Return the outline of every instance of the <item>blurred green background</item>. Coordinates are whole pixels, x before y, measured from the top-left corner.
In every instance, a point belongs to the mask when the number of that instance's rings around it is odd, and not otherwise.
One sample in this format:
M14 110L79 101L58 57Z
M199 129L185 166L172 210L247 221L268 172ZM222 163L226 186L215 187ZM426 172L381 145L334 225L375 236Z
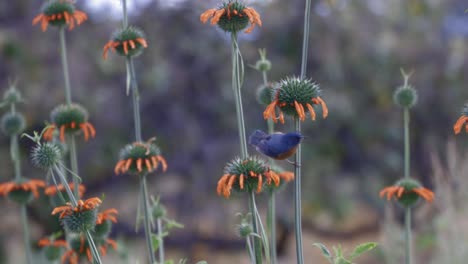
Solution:
M319 253L311 244L318 241L353 246L360 240L386 241L385 232L389 219L385 220L384 204L377 192L402 176L403 158L402 112L392 101L393 91L403 83L399 68L416 71L409 82L418 90L419 102L411 112L411 174L429 188L434 189L432 158L440 155L445 162L447 141L454 137L452 128L468 95L468 6L466 0L313 0L309 58L307 75L321 85L330 113L328 119L304 122L303 172L304 231L307 263L318 263ZM149 46L136 61L141 97L143 136L146 140L155 136L169 165L168 173L156 173L150 177L150 192L161 197L171 217L184 224L185 228L174 233L166 240L170 258L188 257L190 263L204 259L212 263L246 263L243 241L236 234L237 212L246 212L246 198L239 194L228 201L214 193L225 164L239 153L235 108L230 79L231 70L229 36L216 28L199 22L199 14L218 5L218 1L175 1L130 1L130 23L145 30ZM80 173L88 189L87 197L105 195L104 208L115 207L120 211L119 222L112 233L128 243L128 263L144 262L143 232L134 232L138 185L138 179L127 175L115 176L113 170L120 148L133 139L133 117L131 99L125 95L125 64L123 58L111 54L107 61L102 60L102 48L119 24L121 6L118 0L103 1L77 1L77 8L89 14L89 20L67 34L73 100L87 108L98 134L95 139L79 145ZM51 26L44 34L38 26L31 26L32 18L38 14L42 1L0 1L0 91L8 89L8 79L15 79L27 102L19 107L28 120L27 132L42 129L52 108L64 101L63 82L58 43L58 31ZM260 13L264 25L247 35L241 33L239 41L245 64L253 65L259 59L258 48L265 48L273 67L268 76L270 81L277 81L289 75L299 75L300 65L304 0L245 1ZM11 263L22 256L21 227L17 224L19 212L14 203L1 199L0 204L3 211L0 217L0 262ZM282 191L278 202L280 263L294 263L292 185ZM247 133L267 127L262 115L264 108L257 103L255 96L257 88L262 82L261 74L246 66L243 94ZM418 263L423 263L438 244L437 230L432 220L444 210L421 206L423 217L415 219L416 233L421 233L422 241L418 240ZM44 199L43 203L34 203L29 208L34 240L56 229L56 220L50 216ZM9 181L13 176L9 153L9 137L1 136L0 143L0 182ZM23 156L23 172L26 177L43 178L45 173L33 167L27 159L32 143L24 139L20 143ZM384 263L386 251L384 246L365 263ZM391 218L398 228L402 219L401 210L396 208ZM457 136L458 153L467 146L466 135ZM277 127L277 131L293 130L291 119ZM263 196L258 202L263 213L267 205ZM283 163L285 169L292 170L291 164ZM453 181L451 186L456 187L459 182Z

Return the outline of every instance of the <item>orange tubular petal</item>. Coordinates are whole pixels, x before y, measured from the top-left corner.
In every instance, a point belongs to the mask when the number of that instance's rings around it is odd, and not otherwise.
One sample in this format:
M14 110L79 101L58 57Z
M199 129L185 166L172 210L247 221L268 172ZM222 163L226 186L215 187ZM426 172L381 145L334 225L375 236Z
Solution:
M315 121L316 117L316 114L311 104L307 103L306 106L308 108L310 116L313 121Z
M129 40L129 42L131 49L135 49L136 47L134 40Z
M158 165L158 161L156 157L157 156L151 156L151 159L154 170L155 170L157 169L159 164Z
M244 176L245 178L244 174L241 174L239 177L239 181L240 189L243 190L244 188Z
M276 123L277 123L277 121L275 109L277 105L278 101L276 100L274 101L268 105L263 113L264 120L271 119Z
M65 142L65 125L62 125L60 128L60 140L61 142Z
M468 118L467 116L462 115L456 122L453 128L455 134L459 134L461 131L462 126L463 126Z
M44 33L47 29L48 25L48 20L44 15L41 20L41 28Z
M40 247L44 247L47 246L51 244L51 241L47 238L42 238L44 239L40 239L38 242L38 246Z
M223 7L223 9L216 10L211 20L211 25L214 25L218 23L220 19L226 12L226 11Z
M87 122L86 125L89 131L92 138L95 138L96 134L96 131L94 127L91 123Z
M157 156L157 159L161 162L163 171L164 172L166 171L168 166L166 160L161 156Z
M123 44L124 51L125 55L128 55L128 41L124 41Z
M325 102L321 97L317 97L317 101L318 100L322 107L323 118L326 118L328 115L328 110L327 106Z
M83 132L84 136L84 140L87 141L88 141L89 137L89 132L85 124L83 123L84 124L80 124L80 128Z
M32 20L32 25L35 25L43 20L44 16L42 13L38 15Z
M150 172L151 172L153 168L152 167L151 163L149 159L145 159L145 161L144 159L146 167L149 173Z
M132 163L132 158L131 160L130 158L126 160L124 167L124 171L121 172L124 172L128 171Z
M258 176L258 183L256 192L259 193L262 191L262 187L263 181L262 176L260 173Z
M86 250L86 254L88 259L88 261L92 263L93 260L92 255L90 249L91 248L87 248Z
M304 118L302 113L300 104L296 101L294 101L294 105L297 113L300 120L303 121L305 120L305 116Z
M63 14L66 24L69 24L70 18L71 18L69 14L67 14L69 13L65 11L64 13L63 11Z
M405 191L406 190L402 187L398 187L397 192L397 194L396 194L398 198L402 198L401 197Z
M200 15L200 21L205 24L209 19L210 18L213 16L217 9L209 9L207 10Z
M231 176L225 188L224 187L224 191L223 196L224 194L225 198L229 198L229 195L230 197L232 187L237 177L235 176L237 175L231 175Z
M108 245L109 244L114 250L117 250L117 245L116 241L111 239L107 239L106 241Z
M125 160L122 160L118 161L114 169L114 171L116 175L120 174L121 169L124 165L126 161Z
M147 48L148 46L147 41L143 38L138 38L134 40L141 44L144 48Z
M224 189L226 182L230 176L229 174L226 174L221 177L222 178L218 181L217 188L217 194L220 195L221 195Z
M107 59L108 51L112 46L113 42L111 41L110 41L106 43L103 48L103 55L102 55L104 60L106 60Z

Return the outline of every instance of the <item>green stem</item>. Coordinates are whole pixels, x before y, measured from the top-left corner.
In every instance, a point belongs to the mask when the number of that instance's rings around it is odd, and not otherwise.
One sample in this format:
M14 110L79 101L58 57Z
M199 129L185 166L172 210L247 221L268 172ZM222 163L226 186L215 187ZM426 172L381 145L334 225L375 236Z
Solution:
M236 111L238 127L238 131L240 140L241 154L241 158L244 159L248 157L247 142L246 137L244 117L243 110L241 93L240 76L239 59L239 55L240 51L238 50L237 39L237 34L232 32L231 36L232 68L232 85L234 93L236 106Z
M255 195L254 191L251 191L249 197L249 206L251 211L252 219L252 224L253 232L257 235L259 235L258 229L257 216L255 200ZM256 237L253 237L253 242L255 259L255 263L257 264L261 264L262 262L262 256L261 243L260 238Z
M127 58L129 61L131 78L132 88L132 92L133 108L134 112L135 132L135 137L137 142L141 142L142 141L141 128L140 105L140 99L137 80L136 77L136 73L133 60L132 58Z
M410 141L409 134L409 122L410 124L409 109L405 107L404 112L404 177L409 179L410 175L410 146L409 139Z
M270 247L270 256L271 262L272 264L276 264L277 262L276 247L276 217L275 192L273 191L269 194L268 207L268 220L267 220L269 232L270 242L269 241Z
M301 155L302 147L299 143L295 156L295 194L294 192L295 198L295 228L296 248L297 264L303 264L302 234L301 211L302 210L301 205ZM296 131L300 133L301 131L301 125L300 120L297 116L295 119L294 117Z
M163 230L163 226L161 218L158 218L157 221L158 232L159 246L159 263L164 264L165 259L164 252L164 247Z
M140 181L141 189L140 191L143 199L144 211L144 227L146 242L148 253L149 260L151 264L157 263L155 257L153 253L153 244L151 234L151 225L149 207L148 203L149 199L147 191L146 180L146 175L143 175Z
M304 21L303 43L302 51L301 72L301 76L300 74L301 79L304 79L306 75L307 68L308 50L309 38L310 20L311 2L310 0L306 0L305 10Z
M23 228L23 232L24 244L25 251L27 262L28 264L32 264L33 263L32 259L32 255L30 245L29 246L30 236L29 227L27 215L27 209L25 204L21 205L21 219Z
M127 9L126 0L122 0L123 15L123 19L122 24L123 22L123 28L126 28L128 25L128 18Z
M412 262L412 246L411 217L411 208L409 207L407 207L405 213L405 233L406 247L405 251L406 259L406 264L411 264Z
M77 153L76 146L76 142L75 135L71 135L70 138L69 142L70 152L70 160L71 168L72 172L76 175L79 175L78 168ZM80 198L79 195L79 185L80 183L78 177L72 176L74 186L74 190L73 190L75 197Z
M65 36L65 27L62 26L59 31L60 33L60 51L63 70L65 86L65 95L67 104L71 104L72 100L71 99L71 89L69 77L68 63L67 56L67 50Z
M89 230L85 232L87 237L88 243L90 246L95 263L100 264L102 263L102 260L100 258L99 252L96 246L93 238Z
M266 71L262 71L262 74L264 85L267 85L268 84L267 73Z
M18 139L16 134L11 136L11 147L10 145L11 158L13 162L14 166L15 178L16 181L20 181L22 177L21 176L21 164L19 156L19 154Z

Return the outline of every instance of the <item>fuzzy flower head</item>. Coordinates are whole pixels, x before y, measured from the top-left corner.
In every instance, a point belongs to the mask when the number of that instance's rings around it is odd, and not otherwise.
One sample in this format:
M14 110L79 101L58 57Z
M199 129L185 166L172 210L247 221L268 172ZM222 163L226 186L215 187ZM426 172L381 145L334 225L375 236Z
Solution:
M4 134L8 136L16 135L22 133L26 126L25 118L21 113L15 112L9 112L5 114L4 114L1 119L1 128Z
M453 128L455 134L459 134L463 128L463 126L468 134L468 122L467 124L468 118L468 101L464 106L462 110L461 115L457 121L456 122Z
M406 207L410 207L416 204L420 197L424 199L428 202L432 202L434 198L434 193L431 191L425 188L417 181L413 179L409 179L403 178L396 183L392 186L386 187L380 191L379 195L382 197L386 196L388 201L394 197L402 206Z
M47 29L48 25L56 26L60 27L64 26L68 26L69 30L72 30L75 26L80 24L87 20L87 15L83 12L76 9L73 2L70 0L49 0L44 3L41 10L41 13L34 18L32 24L35 25L39 23L41 24L41 28L44 33Z
M93 259L91 247L86 237L82 236L77 236L70 239L70 246L69 250L65 252L61 259L62 263L78 264L81 259L88 259L89 263L93 263ZM111 239L95 239L94 241L98 250L99 250L101 256L106 257L109 246L116 250L117 248L117 242Z
M163 173L167 170L167 164L166 160L162 156L159 147L154 143L155 137L146 142L135 142L131 144L126 145L120 152L120 158L116 165L114 170L115 174L128 173L134 175L141 175L152 172L158 169L159 165L161 164Z
M224 174L218 182L217 189L217 194L229 198L233 189L239 192L245 191L246 192L256 191L256 193L262 192L264 186L273 184L279 187L280 181L280 176L268 167L265 161L254 156L244 159L237 158L227 164L224 170Z
M204 12L200 15L200 22L205 23L210 20L211 25L217 25L226 32L232 33L236 33L246 28L245 33L250 33L256 25L262 26L262 22L259 15L255 9L248 7L241 3L236 0L229 0L222 3L221 7L214 9L209 9ZM247 28L249 24L251 25Z
M256 95L257 102L263 106L266 107L270 104L272 103L272 94L275 89L275 84L271 83L267 83L269 84L263 84L258 87Z
M323 118L326 118L328 114L328 109L326 104L320 96L321 92L319 85L308 79L301 80L300 78L294 77L289 77L276 84L272 94L272 101L266 108L263 114L264 119L271 119L276 123L279 119L284 125L284 114L300 119L301 121L305 121L306 117L306 113L309 113L310 118L315 121L316 117L316 113L313 106L321 106ZM275 112L278 108L279 115Z
M23 180L19 182L15 182L13 181L0 184L0 196L8 196L12 200L20 204L26 204L35 199L39 198L40 193L39 192L40 189L45 187L46 185L44 181L35 179L29 180Z
M52 215L60 213L59 218L67 230L73 233L77 233L84 232L91 230L95 227L97 218L97 208L102 202L99 198L96 197L85 200L79 200L77 206L73 206L70 202L67 202L66 205L57 207L52 211Z
M67 248L68 244L66 240L60 239L55 239L48 237L44 238L43 238L38 241L38 246L44 250L45 255L47 259L48 260L52 262L57 261L60 257L61 253L63 249Z
M52 168L60 163L62 157L62 153L60 149L56 144L46 142L41 144L37 144L33 149L31 154L31 158L34 165L40 168L47 170Z
M111 231L112 227L112 223L117 223L117 216L118 212L115 208L111 208L98 213L96 221L96 225L94 229L93 234L94 237L103 238L107 238Z
M92 124L88 120L88 112L81 106L77 104L73 104L67 105L63 104L56 107L51 113L51 117L53 124L49 126L43 135L44 139L50 141L53 139L54 133L57 130L59 133L59 137L61 142L65 142L65 134L73 134L81 132L83 133L86 142L90 137L94 138L96 134L96 131Z
M143 49L148 47L145 35L142 30L132 26L120 29L119 29L113 33L111 39L105 45L103 49L103 56L104 60L107 59L107 55L110 49L111 50L122 56L133 57L139 56L143 51Z

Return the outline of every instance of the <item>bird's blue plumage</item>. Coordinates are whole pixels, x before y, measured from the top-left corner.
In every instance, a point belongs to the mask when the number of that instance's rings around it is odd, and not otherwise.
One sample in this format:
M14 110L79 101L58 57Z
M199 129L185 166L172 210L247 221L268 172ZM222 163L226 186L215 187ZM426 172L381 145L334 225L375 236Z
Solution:
M301 134L296 132L284 133L280 133L268 134L260 130L256 130L250 135L249 140L249 145L255 146L256 150L263 154L276 159L285 159L294 154L297 147L303 138Z

